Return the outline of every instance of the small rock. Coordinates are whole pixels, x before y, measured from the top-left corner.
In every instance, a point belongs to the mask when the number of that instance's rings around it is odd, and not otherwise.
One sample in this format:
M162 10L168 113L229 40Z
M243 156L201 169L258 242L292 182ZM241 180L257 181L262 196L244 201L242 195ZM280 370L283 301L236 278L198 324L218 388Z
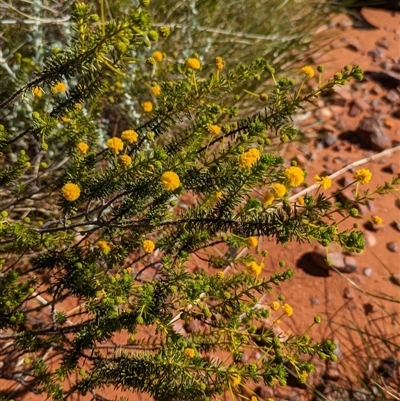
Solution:
M381 95L383 93L383 89L379 85L375 84L371 89L371 91L370 89L371 94L376 95Z
M329 147L336 143L337 142L337 138L336 135L330 132L326 132L323 136L323 143L325 147Z
M383 167L381 170L384 172L391 174L396 174L400 172L400 164L396 162L393 162L388 165Z
M375 62L385 57L385 53L380 47L376 46L370 51L366 54L371 57L374 62Z
M393 241L386 243L387 250L388 249L390 251L395 253L398 252L399 246L397 242Z
M396 221L394 221L389 225L398 231L400 231L400 223Z
M392 283L397 285L400 286L400 273L395 273L390 276L390 280Z
M269 387L263 386L259 386L254 389L255 393L263 399L267 399L273 397L273 389Z
M375 310L375 309L374 305L370 303L367 303L363 305L365 315L368 315L374 312Z
M377 244L377 240L375 236L372 232L368 231L364 231L364 235L365 243L368 247L373 247Z
M363 148L368 149L380 151L385 149L390 146L390 141L383 126L379 119L375 117L364 117L360 122L355 132L354 131L355 136L354 140L359 142L359 143Z
M357 100L354 100L350 103L349 108L348 115L351 117L355 117L362 113L363 111L368 109L368 104L364 101L360 99L355 99Z
M310 301L311 305L318 305L320 302L318 298L314 296L310 298Z
M382 37L382 38L375 42L376 45L382 48L386 49L390 49L390 43L386 37Z
M328 120L333 117L333 112L331 111L329 107L323 107L319 109L316 114L317 114L318 118L322 119L323 120Z
M399 198L395 200L395 204L397 208L400 208L400 198Z
M398 107L392 111L391 115L395 118L400 119L400 107Z
M348 43L346 47L350 50L357 52L360 50L360 42L357 40L353 38L349 38L348 41Z
M354 296L350 289L347 287L345 287L343 293L343 297L346 299L350 299L348 300L354 299Z
M337 363L328 361L330 362L327 363L327 368L324 377L324 379L327 380L335 381L335 382L339 380L341 376L337 366Z
M370 277L372 275L373 271L371 268L365 268L363 269L363 273L366 277Z
M345 267L344 272L349 273L353 272L357 270L357 262L355 258L351 256L347 255L344 257Z
M381 224L375 224L371 221L367 221L364 226L365 226L366 229L373 232L377 232L383 230L385 227L385 225Z
M390 89L385 96L384 99L388 101L389 103L398 104L398 102L400 99L400 95L397 90L393 89Z

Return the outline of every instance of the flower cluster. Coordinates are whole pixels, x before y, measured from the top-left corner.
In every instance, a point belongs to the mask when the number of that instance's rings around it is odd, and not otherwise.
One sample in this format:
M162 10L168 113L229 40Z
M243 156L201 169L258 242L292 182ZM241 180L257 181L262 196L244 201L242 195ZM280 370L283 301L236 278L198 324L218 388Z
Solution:
M157 62L161 62L163 59L163 54L162 52L157 50L153 52L152 56Z
M313 68L310 66L304 66L301 70L301 72L305 74L307 78L311 78L313 77L315 73Z
M331 188L332 184L332 181L330 177L329 176L325 176L321 177L318 175L317 174L314 178L318 184L319 182L320 186L322 186L325 190Z
M278 198L282 198L285 196L286 192L286 187L282 184L278 183L274 183L272 186L272 191L271 191L274 197Z
M110 253L111 249L111 248L106 240L105 240L102 239L97 241L97 244L104 254L106 254Z
M200 61L196 58L189 58L186 63L186 67L191 69L194 70L199 70L201 67Z
M239 166L242 167L251 168L260 158L260 151L256 148L252 148L247 151L243 153L239 156Z
M153 110L153 105L151 101L143 101L141 105L144 112L149 113Z
M142 246L144 252L148 254L153 252L155 248L155 243L151 240L144 240Z
M371 171L367 169L362 168L356 170L353 177L357 181L361 184L363 185L366 184L371 181L372 177L372 175Z
M114 154L118 154L119 152L123 150L124 145L121 139L117 137L114 137L107 140L106 145L109 149L113 151Z
M256 237L252 236L250 237L248 237L246 241L246 245L250 248L254 248L258 245L258 241Z
M77 148L82 154L86 155L89 148L88 144L85 143L85 142L81 142L77 144Z
M225 61L220 57L216 57L215 61L217 70L220 71L225 67Z
M291 187L297 187L301 185L304 181L305 176L303 170L300 168L296 166L292 166L285 169L284 174L287 180L288 185Z
M130 143L133 143L138 141L138 134L136 131L132 130L124 130L121 135L121 139Z
M173 191L179 187L180 185L180 181L179 177L176 173L171 171L166 171L168 172L163 173L161 177L161 182L163 187L168 191Z
M246 264L246 271L247 273L255 276L258 277L261 272L263 268L263 265L261 264L257 264L257 263L253 261Z
M80 197L81 190L80 190L79 186L73 183L66 183L62 188L62 195L67 201L72 202L76 200Z

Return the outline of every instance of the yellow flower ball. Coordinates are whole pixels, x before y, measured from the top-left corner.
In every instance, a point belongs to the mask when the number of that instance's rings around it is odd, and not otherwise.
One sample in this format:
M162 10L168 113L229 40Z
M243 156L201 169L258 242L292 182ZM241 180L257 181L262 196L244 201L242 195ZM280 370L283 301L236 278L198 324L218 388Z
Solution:
M234 387L238 386L241 382L241 378L239 374L235 373L231 376L230 381L231 384L233 388Z
M155 243L153 241L149 240L145 240L142 245L144 252L148 254L153 252L155 248Z
M163 187L168 191L173 191L179 187L180 185L180 181L179 177L176 173L171 171L166 171L168 172L163 173L161 177L161 182Z
M280 304L279 301L275 301L270 304L270 308L274 311L276 311L280 308Z
M249 274L251 274L257 277L261 272L263 267L263 265L262 264L258 265L256 262L252 261L252 262L247 263L246 268L246 272Z
M366 184L371 181L372 177L372 175L371 171L367 169L361 168L362 169L357 169L354 174L353 178L361 183L359 184Z
M216 275L219 279L223 279L225 277L225 273L222 271L218 271Z
M82 110L82 104L78 103L77 103L75 104L74 105L74 109L78 111Z
M191 348L186 348L184 351L184 355L188 358L193 358L195 355L195 350Z
M305 204L305 200L304 197L300 196L299 198L298 196L297 202L302 206L306 205Z
M318 175L317 174L314 178L318 184L319 183L325 190L331 188L332 184L332 180L327 176L321 177Z
M215 61L217 70L220 71L225 67L225 61L220 57L216 57Z
M217 200L221 198L223 195L224 194L223 191L218 191L215 195L215 197Z
M77 144L77 149L82 153L85 155L86 155L89 148L89 147L85 142L81 142Z
M124 130L121 135L121 139L130 143L133 143L138 141L138 133L133 130Z
M297 187L301 185L304 181L304 173L302 169L298 167L294 166L285 169L284 174L287 179L288 183L291 187Z
M163 53L160 51L154 51L152 55L152 56L157 62L161 62L163 59Z
M242 167L251 168L260 158L260 152L257 148L253 148L243 153L239 156L239 163L240 167Z
M104 254L108 254L111 250L111 248L107 242L106 240L99 240L98 239L97 244L102 250Z
M79 186L73 183L68 183L63 186L61 191L63 196L67 201L72 202L78 199L80 195L81 192Z
M59 82L51 88L52 93L63 93L65 92L67 88L66 84L62 82Z
M264 196L263 203L264 207L266 207L270 206L273 202L275 198L275 197L272 192L267 191Z
M221 127L220 127L217 125L208 125L207 128L208 132L214 135L219 135L221 131Z
M34 87L32 90L32 94L36 97L40 99L43 95L43 91L38 87Z
M376 215L372 216L371 220L373 224L379 225L383 223L383 219L379 216Z
M123 155L119 158L121 162L125 167L128 167L132 162L132 158L128 155Z
M200 61L196 58L189 58L186 63L186 67L195 70L199 70L201 67Z
M121 139L117 137L110 138L112 139L107 140L106 145L109 149L113 151L114 154L117 154L124 149L123 148L124 145Z
M278 183L274 183L272 186L272 191L273 195L277 198L282 198L285 196L286 192L286 187L282 184Z
M258 244L258 239L256 238L257 237L252 236L248 237L246 241L246 245L250 248L255 248Z
M152 92L154 96L159 96L161 93L161 87L157 84L156 83L154 84L150 87L150 91Z
M305 74L308 78L312 78L313 77L315 73L314 74L314 69L310 66L304 66L301 70L301 72Z
M153 105L151 101L144 101L146 102L142 102L142 105L141 103L144 112L149 113L153 110Z
M285 314L290 317L293 313L293 309L289 304L285 303L282 305L282 309Z

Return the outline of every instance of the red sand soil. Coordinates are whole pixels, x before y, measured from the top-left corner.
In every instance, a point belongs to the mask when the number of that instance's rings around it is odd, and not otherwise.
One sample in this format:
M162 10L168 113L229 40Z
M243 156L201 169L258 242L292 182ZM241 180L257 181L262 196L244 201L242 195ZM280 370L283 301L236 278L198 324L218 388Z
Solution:
M373 215L380 215L385 222L375 232L369 231L371 245L362 254L354 255L356 270L350 273L339 273L316 268L310 263L309 255L315 245L303 244L290 244L284 247L264 240L260 243L260 250L269 250L264 275L268 275L280 268L279 261L284 259L286 266L294 269L295 277L281 287L281 292L294 309L294 315L290 318L283 318L277 329L287 335L302 333L310 326L316 314L323 318L322 324L313 327L309 333L315 339L326 337L334 338L339 346L340 362L327 368L322 362L318 363L318 374L312 375L309 382L315 386L322 384L321 391L332 384L346 385L349 377L357 388L352 369L358 369L368 351L378 360L391 356L400 359L399 346L384 347L377 338L361 337L350 327L355 327L378 336L383 334L395 344L400 344L399 303L384 300L389 298L400 299L400 287L390 280L391 275L400 274L400 227L396 229L396 222L400 224L399 193L377 198L362 210L363 218L359 220L361 226ZM363 83L354 83L338 90L336 95L319 100L320 109L307 114L299 120L307 137L315 137L312 141L305 144L290 144L284 150L286 158L296 156L300 165L306 167L309 174L308 182L313 183L314 174L330 174L353 162L378 153L351 143L344 133L354 131L363 117L376 116L381 122L390 141L389 148L400 144L400 80L390 92L382 83L373 80L368 73ZM362 9L362 16L377 29L366 30L353 28L347 16L337 17L338 37L328 53L314 56L313 63L326 65L326 77L338 71L346 64L359 64L364 71L383 72L400 79L400 14L376 9ZM366 187L372 189L400 172L400 150L363 165L373 172L373 182ZM274 397L275 401L288 400L312 400L312 390L294 387L276 389L257 388L258 400ZM40 401L46 397L16 392L12 397L17 401ZM330 147L318 145L325 133L336 139ZM108 388L100 395L114 400L120 393ZM0 379L0 388L12 390L16 385ZM207 268L200 259L193 257L191 265L200 268ZM150 400L147 395L126 395L131 400ZM390 241L396 242L398 250L394 252L388 250L387 245ZM330 193L341 187L340 179L336 179ZM117 343L126 341L125 335L121 334L115 339ZM335 400L338 396L325 390L328 399ZM370 358L366 363L370 370L374 368ZM389 166L393 171L393 175L382 170ZM65 312L76 307L66 303ZM342 176L351 179L351 170ZM272 294L268 303L276 299L277 294ZM75 397L76 400L87 400L91 397ZM391 114L398 109L397 117ZM392 385L389 377L388 386Z

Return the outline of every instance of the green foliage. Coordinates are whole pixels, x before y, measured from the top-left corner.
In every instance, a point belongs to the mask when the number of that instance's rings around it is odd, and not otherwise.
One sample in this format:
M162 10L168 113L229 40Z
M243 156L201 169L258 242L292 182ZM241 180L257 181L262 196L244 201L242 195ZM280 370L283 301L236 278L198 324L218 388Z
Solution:
M317 344L304 334L284 339L274 333L270 315L282 306L281 318L289 318L294 310L281 298L271 307L273 289L293 276L292 269L279 270L268 277L261 273L267 255L224 255L207 257L207 253L217 242L231 248L254 247L248 237L267 236L283 244L292 241L317 241L325 246L334 241L356 253L363 248L363 238L357 230L341 230L331 217L338 213L346 219L352 216L353 205L337 205L321 191L330 186L328 177L321 178L317 193L296 202L285 193L304 184L306 172L282 159L271 140L278 137L281 143L294 139L297 133L291 117L325 90L363 76L359 66L347 67L327 81L305 94L302 88L312 69L308 66L299 85L285 76L280 77L263 57L246 64L224 66L221 60L204 73L198 58L165 60L163 67L136 56L154 50L147 47L170 32L166 27L154 28L144 2L116 19L95 16L87 5L75 2L71 10L72 32L68 45L57 46L36 69L35 77L20 59L11 67L24 83L12 93L3 92L0 107L4 117L0 210L0 248L4 256L0 278L0 316L5 364L23 357L24 371L16 369L9 381L26 374L38 389L54 400L67 399L107 386L148 393L158 400L197 400L239 390L244 382L286 383L289 363L303 382L314 367L302 359L303 355L335 360L335 345L330 339ZM254 81L267 82L272 88L261 103L258 96L255 113L242 115L236 99L242 87ZM208 265L207 271L194 272L188 268L192 253L198 253ZM359 193L359 185L369 181L367 169L354 178L358 204L372 195ZM257 348L263 357L248 364L241 357L247 348ZM187 335L180 333L177 326L196 322L199 328ZM372 193L383 193L399 183L397 179ZM229 355L224 361L216 357L217 351ZM191 207L181 207L186 198L192 201ZM113 119L118 112L124 118L120 123ZM13 111L18 104L22 113Z

